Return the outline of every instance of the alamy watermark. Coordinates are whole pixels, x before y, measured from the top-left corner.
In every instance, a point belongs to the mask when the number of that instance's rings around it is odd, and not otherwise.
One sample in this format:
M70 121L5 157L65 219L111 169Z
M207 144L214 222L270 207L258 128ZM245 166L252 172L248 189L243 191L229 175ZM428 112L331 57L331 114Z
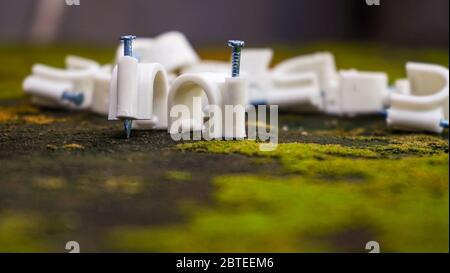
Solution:
M367 253L380 253L380 244L376 241L370 241L366 243L365 248L365 249L370 251Z
M380 5L380 0L365 0L366 4L369 6L375 6L373 5L378 6Z
M79 6L80 4L80 0L65 0L66 5L71 6Z
M218 105L209 105L202 108L202 102L200 97L193 97L192 105L188 106L184 104L180 104L172 106L169 112L169 131L172 139L176 141L185 140L218 140L223 139L227 140L236 139L258 140L263 142L259 144L260 151L272 151L276 149L278 144L278 105L272 105L269 106L263 105L254 106L249 104L245 107L241 105L225 105L222 107ZM247 127L244 121L247 120ZM269 118L266 117L269 113Z
M68 253L80 253L80 244L76 241L68 241L65 246L65 249L68 250Z

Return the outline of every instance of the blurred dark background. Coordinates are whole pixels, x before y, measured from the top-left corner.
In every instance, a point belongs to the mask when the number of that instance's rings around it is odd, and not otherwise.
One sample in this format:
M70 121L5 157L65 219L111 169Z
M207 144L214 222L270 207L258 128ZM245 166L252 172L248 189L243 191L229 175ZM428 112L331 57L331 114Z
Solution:
M178 30L184 32L195 45L210 45L221 44L230 37L241 38L253 44L273 44L337 40L364 40L405 45L448 47L449 23L449 0L380 0L380 6L368 6L365 0L346 0L342 1L324 0L80 0L80 6L67 5L65 0L0 0L0 42L34 42L38 43L67 42L106 44L116 43L119 36L126 33L132 33L139 36L153 36L168 30Z

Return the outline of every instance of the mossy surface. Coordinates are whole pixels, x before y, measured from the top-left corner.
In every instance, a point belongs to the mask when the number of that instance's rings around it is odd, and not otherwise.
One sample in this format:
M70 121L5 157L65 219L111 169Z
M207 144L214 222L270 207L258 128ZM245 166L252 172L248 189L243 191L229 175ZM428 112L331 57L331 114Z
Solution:
M53 48L32 48L0 45L0 62L9 64L0 73L0 248L1 252L48 251L65 252L66 241L79 241L82 251L195 251L330 252L363 251L366 242L375 240L380 243L381 251L406 252L448 251L449 216L448 183L448 129L441 135L391 131L380 116L336 117L314 114L279 113L279 147L271 152L259 151L259 142L246 141L174 142L165 131L135 131L131 139L124 139L121 124L93 114L70 111L42 109L31 106L21 90L21 81L35 61L63 67L64 54L70 53L93 58L103 63L112 60L114 49L84 48L64 46ZM392 79L404 76L404 62L410 60L448 64L448 52L428 49L400 49L375 45L331 43L296 48L281 46L275 48L275 63L287 57L326 49L335 53L338 67L387 71ZM228 58L228 50L205 50L200 53L203 58Z
M284 252L337 251L364 251L363 243L372 240L378 241L386 252L407 252L448 251L448 142L428 136L403 136L390 139L369 137L357 137L361 141L384 140L388 144L380 145L370 145L364 148L349 147L333 144L282 143L274 152L261 152L257 143L249 141L233 142L218 141L187 143L176 146L183 151L232 154L238 153L253 157L273 157L280 161L284 173L269 176L253 175L226 175L214 177L216 189L215 196L216 204L209 208L198 206L190 207L188 211L191 218L186 224L159 228L117 229L112 236L120 239L113 245L143 251L217 251L221 252L246 251L262 252L271 246L271 250Z

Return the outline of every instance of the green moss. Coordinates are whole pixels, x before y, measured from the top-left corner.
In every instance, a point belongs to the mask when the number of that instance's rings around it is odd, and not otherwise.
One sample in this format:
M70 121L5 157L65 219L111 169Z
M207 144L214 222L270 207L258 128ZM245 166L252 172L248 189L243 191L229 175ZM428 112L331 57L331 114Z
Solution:
M167 171L165 177L170 180L181 181L188 181L192 179L192 176L190 172L182 171Z
M355 137L346 139L358 141L358 146L346 146L331 144L283 143L279 144L276 150L269 152L259 151L259 143L251 141L232 142L216 141L208 141L180 144L176 147L184 151L190 151L229 154L238 153L249 156L266 157L272 157L278 159L287 173L308 174L327 177L331 179L342 177L354 180L359 180L383 174L385 166L376 161L368 159L388 159L415 155L420 156L436 154L448 152L448 142L437 137L418 135L388 137ZM399 171L409 169L407 160L401 161L391 160L397 167ZM377 143L388 142L381 145L377 144L361 147L360 141ZM428 172L425 168L422 172Z
M124 227L116 229L110 236L114 238L113 248L120 250L149 251L228 251L232 252L247 251L311 252L320 251L364 251L366 241L375 240L381 244L382 251L405 252L419 252L448 251L449 218L448 195L448 143L436 137L410 135L389 138L379 137L362 137L350 138L358 143L359 147L298 143L283 143L273 152L259 152L259 143L250 141L228 142L218 141L187 143L178 145L179 150L227 154L237 153L258 158L273 158L279 161L286 172L285 176L227 175L215 177L215 206L208 208L190 205L186 210L189 220L184 224L155 228L151 227L143 228ZM360 142L386 143L361 147Z
M48 251L49 249L44 242L42 230L42 220L34 215L19 213L2 213L0 216L0 252L39 252Z
M386 156L400 154L406 154L425 155L448 152L448 139L444 139L438 136L419 134L396 135L382 136L351 136L344 134L337 137L342 139L346 145L324 145L300 143L280 143L277 150L271 153L259 151L259 142L249 141L200 141L180 144L176 147L184 151L205 152L226 154L233 153L239 153L249 155L274 156L274 154L295 153L300 154L314 152L321 152L329 154L358 156L363 157ZM318 143L322 139L318 139Z
M66 186L67 182L62 178L58 177L40 177L42 178L35 179L33 182L33 186L39 189L50 190L58 190L62 189Z
M395 154L410 154L427 155L440 153L444 152L448 153L448 141L440 138L436 136L424 135L405 135L401 136L377 137L372 137L366 138L366 141L388 141L390 145L379 145L373 148L379 153L382 154L392 155ZM365 139L360 137L358 139Z
M129 195L132 195L137 194L141 192L144 186L141 178L140 177L128 176L118 176L114 177L111 177L106 179L104 183L105 188L108 192L115 193L121 193Z
M331 184L327 179L309 175L281 177L262 177L254 175L230 175L218 177L214 180L216 187L216 205L210 208L192 207L188 210L190 220L185 224L160 228L138 228L126 227L115 230L110 236L114 238L113 247L119 250L150 251L268 251L292 252L329 251L364 251L365 242L372 240L380 242L383 251L448 251L448 156L441 155L428 158L407 158L404 162L390 159L370 160L371 167L375 169L366 178L365 183L353 183L347 179L335 179ZM339 237L347 232L351 235L343 245L336 243L344 239ZM363 236L357 236L356 230L363 230ZM332 166L336 173L341 166ZM401 172L398 168L408 168ZM363 173L370 171L364 168Z
M260 151L258 142L250 141L203 141L180 144L176 146L183 151L189 151L228 154L233 153L243 154L248 156L269 157L273 157L279 159L286 171L303 173L308 172L318 172L325 175L337 175L338 173L359 174L359 169L365 166L365 163L371 161L360 161L364 164L353 164L354 159L392 158L393 157L413 155L427 155L448 152L448 141L442 139L434 136L418 135L406 135L402 136L382 137L344 137L348 142L348 146L334 144L296 143L280 143L276 150L268 152ZM357 145L351 146L353 140ZM363 147L360 142L368 144ZM330 168L333 166L340 166L340 168ZM370 144L371 141L378 144ZM370 162L366 166L370 167Z

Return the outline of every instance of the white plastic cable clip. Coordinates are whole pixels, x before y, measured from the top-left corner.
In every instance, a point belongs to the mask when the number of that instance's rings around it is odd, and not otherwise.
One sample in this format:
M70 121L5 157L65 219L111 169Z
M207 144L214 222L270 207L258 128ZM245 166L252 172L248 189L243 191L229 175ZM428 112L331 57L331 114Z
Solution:
M93 78L94 84L93 89L92 100L90 110L95 113L107 116L109 111L109 94L111 78L111 69L108 64L94 74Z
M245 118L246 116L246 107L248 103L248 83L245 77L240 76L238 77L227 77L225 81L225 92L223 95L224 106L225 110L224 110L223 114L225 118L224 129L224 135L225 139L244 139L246 136Z
M299 56L284 61L275 66L273 70L273 76L275 81L282 82L285 80L289 80L294 75L298 75L307 72L312 72L316 74L318 78L319 86L323 89L328 86L329 82L334 80L337 76L336 67L334 57L331 53L327 52L320 52L312 54Z
M413 131L426 131L436 133L440 133L443 131L443 127L441 127L441 122L443 114L442 109L436 109L424 111L401 110L393 108L386 111L387 112L387 116L386 120L389 127L391 127L402 130Z
M84 58L69 55L66 58L66 69L56 68L41 64L35 64L32 68L32 74L26 78L23 83L23 90L32 96L32 102L39 105L57 107L65 107L75 109L86 109L91 105L93 88L94 84L93 77L99 69L98 63ZM65 100L69 96L75 96L70 100Z
M31 95L31 102L37 105L49 107L61 107L75 109L89 109L95 113L103 115L108 115L109 95L109 87L111 76L111 69L109 65L101 66L93 60L77 56L69 55L65 58L66 69L54 68L46 65L36 64L32 69L32 74L25 79L23 83L23 88L26 93ZM81 95L82 100L78 105L73 101L69 101L64 97L66 92L73 95Z
M386 74L382 72L371 72L352 70L340 70L337 82L328 86L325 90L325 110L327 113L341 115L350 115L363 114L378 113L384 110L385 103L388 92L388 78Z
M273 55L273 50L270 48L242 48L241 55L240 74L247 79L248 83L248 95L249 101L246 103L252 103L262 101L267 101L267 93L273 89L273 83L271 78L270 65Z
M396 85L397 90L390 95L390 108L387 112L387 124L391 127L408 130L422 130L437 133L441 133L443 129L440 125L441 121L448 120L449 116L449 69L439 65L411 62L406 64L406 68L408 80L408 84L403 80L399 80Z
M241 76L246 78L248 89L245 96L249 98L246 104L257 101L262 101L267 102L267 92L273 89L273 86L271 77L269 67L273 54L273 50L269 48L243 48L241 51L240 72ZM181 70L181 74L190 73L202 73L206 72L228 74L230 71L230 63L223 61L203 60L203 61L186 67Z
M279 102L281 107L284 101L289 102L289 106L298 105L297 110L324 110L324 103L322 94L322 90L328 89L331 82L335 81L337 77L336 72L336 68L333 55L327 52L320 52L312 54L305 55L289 59L278 64L272 71L272 76L275 90L285 92L281 97L285 97ZM275 99L278 93L274 93L269 95Z
M182 73L180 74L195 73L203 73L207 72L212 73L228 73L230 68L230 66L229 62L213 60L203 60L199 62L182 68L180 72Z
M245 107L247 100L247 84L245 79L240 77L230 78L227 74L221 73L214 73L204 72L206 73L184 74L178 77L170 88L168 102L168 107L172 113L169 112L169 127L168 132L171 134L185 133L191 131L202 131L203 136L214 139L220 139L224 138L229 139L233 138L240 139L245 137ZM204 122L205 114L202 112L206 105L202 105L202 101L206 101L209 110L216 108L221 109L221 115L211 115L208 122ZM186 109L185 114L190 116L178 117L175 106L178 106ZM235 112L229 112L225 111L225 104L233 107L238 106ZM206 99L202 98L206 95Z
M162 65L155 63L139 63L136 58L128 56L122 56L113 70L110 88L110 99L108 120L114 120L123 119L138 120L132 124L134 129L163 129L167 128L167 103L168 85L166 72ZM141 120L147 120L143 123Z
M133 41L133 56L141 62L144 63L161 63L168 73L194 64L199 62L199 57L183 33L175 31L171 31L161 34L154 38L138 38ZM116 55L116 62L123 54L123 43L117 48Z
M278 77L274 79L272 90L267 91L267 104L272 105L277 105L281 108L300 111L317 111L323 109L323 102L319 85L317 74L310 72L303 72L298 74L286 75L282 78Z

